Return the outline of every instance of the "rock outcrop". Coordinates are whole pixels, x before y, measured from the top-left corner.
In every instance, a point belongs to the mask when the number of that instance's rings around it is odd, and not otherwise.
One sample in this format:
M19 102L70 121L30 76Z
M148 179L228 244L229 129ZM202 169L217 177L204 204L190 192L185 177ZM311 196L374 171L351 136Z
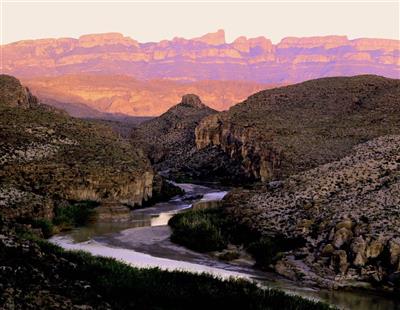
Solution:
M5 103L12 107L16 107L27 108L37 106L38 104L37 98L33 96L30 92L28 88L23 87L17 79L12 76L4 75L1 77L0 90L0 103Z
M147 158L140 149L133 148L129 142L118 137L110 127L93 122L79 120L41 104L13 77L2 75L0 79L0 111L2 116L0 122L0 215L8 220L44 218L51 219L53 215L53 208L65 201L74 201L91 200L101 202L110 202L133 206L140 205L152 197L154 172Z
M216 46L221 45L226 43L225 40L225 34L224 30L220 29L217 32L213 33L209 33L202 36L198 38L194 38L193 41L202 42L212 46L214 45Z
M365 282L383 287L400 289L400 239L400 135L380 137L356 146L350 154L341 159L289 177L281 183L279 187L274 186L250 191L235 190L224 202L224 206L237 222L264 236L283 236L288 239L304 240L304 246L280 254L280 258L275 263L275 270L280 273L293 279L328 287L335 287L356 285Z
M216 111L203 104L198 96L193 94L188 94L183 96L181 102L176 105L160 116L143 123L133 130L131 138L134 143L144 147L156 170L161 171L167 171L171 174L178 173L187 165L193 155L196 151L194 130L196 126L204 117L217 113Z
M260 180L264 182L284 178L288 176L346 156L351 150L353 146L372 138L387 134L395 134L400 132L400 81L376 76L363 76L328 78L313 80L294 85L259 92L233 107L228 111L212 115L202 120L195 130L197 149L201 149L213 146L217 146L233 159L240 163L239 168L243 169L245 179Z

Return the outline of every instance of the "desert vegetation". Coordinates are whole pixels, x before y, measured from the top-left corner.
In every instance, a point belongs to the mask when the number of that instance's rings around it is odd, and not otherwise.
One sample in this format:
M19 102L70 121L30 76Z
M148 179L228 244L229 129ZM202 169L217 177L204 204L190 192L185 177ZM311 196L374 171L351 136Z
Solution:
M258 232L250 228L240 224L220 207L212 207L212 208L197 210L190 210L176 215L168 222L173 232L171 236L172 241L185 246L196 251L203 252L220 251L226 249L229 244L243 246L254 258L258 266L262 268L269 268L271 264L275 262L279 259L282 252L295 249L305 244L301 238L288 238L283 235L269 236L263 236ZM234 257L238 256L231 252L227 255L228 251L222 255Z
M288 295L273 289L259 289L257 285L247 281L236 279L222 280L206 274L194 274L183 272L169 272L156 269L138 269L109 258L95 257L87 253L66 251L41 239L38 239L22 229L18 234L8 231L7 236L1 234L0 243L0 258L3 268L0 279L3 284L0 288L0 302L7 309L13 309L15 302L22 307L53 307L63 309L68 309L74 306L85 307L89 309L190 309L218 308L275 309L281 308L288 309L332 309L327 305ZM2 226L2 233L6 227Z

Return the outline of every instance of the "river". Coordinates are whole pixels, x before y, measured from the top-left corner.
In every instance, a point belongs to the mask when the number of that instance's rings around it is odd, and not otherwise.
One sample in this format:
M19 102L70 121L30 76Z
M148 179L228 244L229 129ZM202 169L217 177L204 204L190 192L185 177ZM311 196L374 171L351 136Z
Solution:
M331 291L315 288L303 287L294 282L285 279L275 274L257 270L252 267L254 262L249 258L229 263L221 261L207 254L202 254L189 250L170 241L171 230L167 224L169 219L175 214L191 208L193 204L212 204L220 200L226 195L227 191L201 185L189 184L176 184L186 192L182 197L176 197L167 202L159 203L151 207L132 211L130 222L93 222L84 227L80 227L68 232L53 236L49 241L69 250L83 250L95 255L110 257L117 259L136 267L146 268L151 267L158 267L165 270L182 270L199 273L206 272L222 278L227 278L232 276L245 278L256 281L260 286L279 288L291 294L296 294L308 298L324 301L343 309L366 310L400 310L400 305L392 299L368 292L355 292Z

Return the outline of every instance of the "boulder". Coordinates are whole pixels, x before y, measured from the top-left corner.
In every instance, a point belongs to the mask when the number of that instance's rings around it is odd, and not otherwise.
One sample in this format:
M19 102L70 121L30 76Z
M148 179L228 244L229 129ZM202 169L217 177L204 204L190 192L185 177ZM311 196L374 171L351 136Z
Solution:
M333 254L331 263L334 268L339 271L340 271L341 274L345 274L348 269L349 265L347 258L347 254L346 251L342 250L336 250Z
M356 266L364 266L367 260L366 253L365 255L366 249L366 243L362 236L361 236L354 238L352 245L351 243L351 248L355 256L353 263Z
M391 264L394 265L397 271L400 271L400 238L395 238L391 240L390 240L389 244L390 258Z
M384 247L384 244L382 240L378 239L370 242L366 249L366 257L369 258L374 258L378 257L381 253Z
M349 242L349 241L353 236L353 235L352 231L345 227L343 227L338 230L335 233L333 241L333 245L338 249L342 247L344 244Z

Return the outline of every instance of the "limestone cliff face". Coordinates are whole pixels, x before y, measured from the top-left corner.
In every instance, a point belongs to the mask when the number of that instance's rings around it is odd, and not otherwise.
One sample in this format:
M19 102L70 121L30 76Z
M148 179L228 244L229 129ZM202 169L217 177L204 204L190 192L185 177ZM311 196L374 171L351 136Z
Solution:
M86 186L72 186L71 188L67 189L66 198L74 200L89 200L109 202L117 202L121 204L129 205L133 207L142 205L143 202L148 200L152 197L154 172L150 169L138 175L129 177L119 176L112 176L108 173L96 174L88 178Z
M285 177L346 156L353 146L366 140L385 134L397 134L400 130L400 113L399 106L400 85L399 81L375 76L355 76L357 77L328 78L313 80L294 85L262 91L251 96L245 101L234 106L228 111L209 116L203 119L195 129L196 145L199 150L212 146L220 148L229 156L238 161L245 172L245 177L263 181L268 181ZM226 170L226 174L232 173Z
M113 203L134 206L140 205L152 197L154 173L149 161L140 149L133 148L129 142L118 137L109 127L92 122L75 119L39 103L16 79L8 76L0 76L0 112L2 116L0 122L0 215L8 219L29 218L52 218L54 207L68 201L92 200L101 203Z
M206 118L195 128L196 148L200 150L209 146L218 146L232 158L240 161L243 167L245 173L245 177L249 179L265 181L280 177L280 167L283 154L280 150L263 142L255 128L238 126L229 122L225 117L226 113L219 113Z

